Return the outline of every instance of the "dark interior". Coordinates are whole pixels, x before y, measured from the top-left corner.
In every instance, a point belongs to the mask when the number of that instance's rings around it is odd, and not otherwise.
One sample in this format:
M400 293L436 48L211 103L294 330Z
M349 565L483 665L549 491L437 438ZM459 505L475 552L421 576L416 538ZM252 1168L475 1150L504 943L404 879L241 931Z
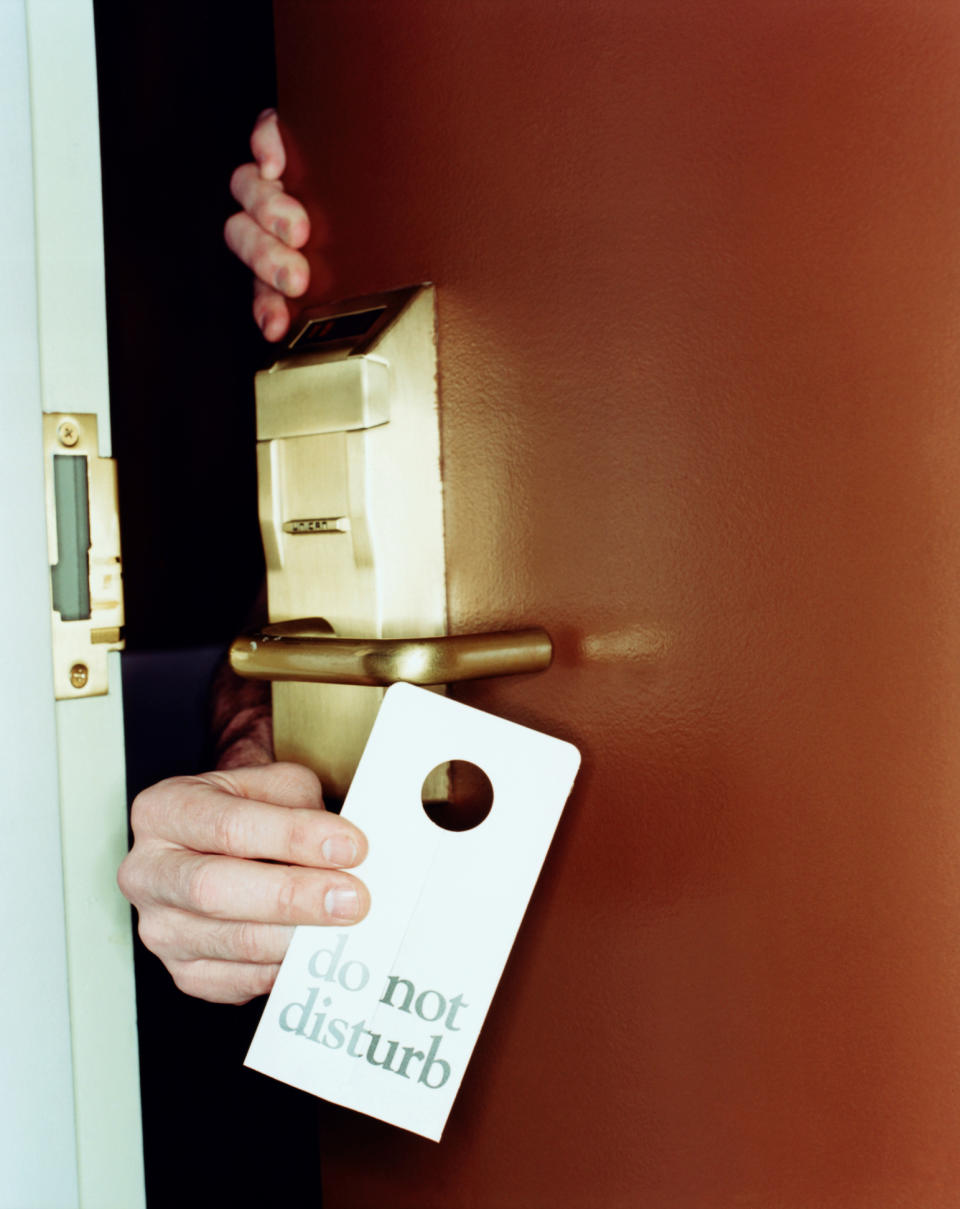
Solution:
M127 650L123 657L129 795L166 776L199 771L209 764L206 722L209 679L251 606L263 574L256 510L252 376L270 355L250 317L250 278L222 244L222 225L235 208L227 189L232 168L249 158L248 137L257 113L274 101L272 20L269 2L141 5L95 0L100 99L113 444L118 466L125 578ZM258 1002L239 1008L206 1004L181 995L161 964L138 943L136 961L148 1205L264 1205L302 1189L320 1204L312 1100L243 1067L243 1058L259 1014Z

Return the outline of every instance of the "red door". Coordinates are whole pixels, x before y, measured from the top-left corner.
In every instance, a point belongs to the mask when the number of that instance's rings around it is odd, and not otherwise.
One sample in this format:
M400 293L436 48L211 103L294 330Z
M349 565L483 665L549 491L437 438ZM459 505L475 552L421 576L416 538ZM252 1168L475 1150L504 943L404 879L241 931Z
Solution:
M287 182L326 216L323 256L333 269L310 299L349 297L428 280L437 284L450 615L457 632L543 624L555 637L559 657L548 674L463 686L456 696L577 743L584 767L441 1145L344 1112L323 1118L328 1209L480 1209L600 1206L604 1209L955 1209L960 1200L960 7L950 0L730 0L456 0L277 0L281 108L298 163Z

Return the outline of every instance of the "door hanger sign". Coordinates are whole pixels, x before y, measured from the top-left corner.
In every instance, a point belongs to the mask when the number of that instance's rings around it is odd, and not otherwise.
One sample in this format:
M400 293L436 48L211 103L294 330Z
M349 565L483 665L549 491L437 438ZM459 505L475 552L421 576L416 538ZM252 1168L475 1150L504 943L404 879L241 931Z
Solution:
M370 889L372 904L368 917L353 927L299 927L295 932L246 1059L246 1065L300 1089L439 1141L579 765L579 752L572 745L405 683L389 688L342 810L369 838L369 855L358 871ZM450 760L468 761L484 770L494 790L488 817L470 831L449 831L433 823L422 806L421 789L428 772Z

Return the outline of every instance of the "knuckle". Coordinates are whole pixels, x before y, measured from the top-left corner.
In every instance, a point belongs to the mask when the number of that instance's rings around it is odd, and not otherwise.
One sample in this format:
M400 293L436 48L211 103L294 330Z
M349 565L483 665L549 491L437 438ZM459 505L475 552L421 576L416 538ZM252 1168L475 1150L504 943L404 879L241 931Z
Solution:
M250 977L251 998L266 994L271 990L276 979L279 969L278 965L262 965L253 970Z
M159 956L167 946L168 938L167 931L163 926L155 912L142 912L139 917L138 926L138 934L141 941L148 950Z
M117 884L124 897L132 904L136 906L147 897L140 861L138 860L136 851L132 850L123 860L117 870Z
M277 966L251 966L241 965L228 969L222 968L224 963L214 963L200 961L170 961L166 966L176 986L185 994L212 1002L240 1005L268 991L276 977Z
M197 963L193 962L171 962L165 964L177 988L187 995L205 998L208 988Z
M130 813L130 825L134 835L150 830L159 809L160 785L155 785L140 792L133 800Z
M216 851L230 855L240 855L243 850L243 821L235 800L229 799L219 806L213 820L213 834Z
M248 921L243 921L235 926L232 946L234 959L246 963L256 963L261 958L261 947L259 943L259 931L254 923Z
M217 996L218 1001L230 1003L237 1006L243 1006L262 993L257 987L254 978L247 976L235 976L228 985L222 988Z
M280 772L295 786L301 789L305 797L314 797L319 801L321 797L321 781L315 772L304 765L291 762L278 762L275 767Z
M164 833L183 804L189 805L196 786L196 778L179 776L166 779L151 786L137 794L132 803L130 813L130 826L136 840L141 842L146 838Z
M233 983L232 990L234 998L230 1001L240 1004L248 1002L252 999L269 993L276 979L279 967L275 965L245 966L238 971Z
M296 923L302 915L305 895L305 887L304 878L298 870L288 869L284 873L277 891L276 908L278 918L281 923Z
M312 859L318 854L319 846L311 824L313 820L293 815L288 819L286 845L289 859L295 864L310 864Z
M202 915L212 915L215 902L215 892L212 883L210 862L206 860L200 860L193 864L186 875L185 898L193 912Z

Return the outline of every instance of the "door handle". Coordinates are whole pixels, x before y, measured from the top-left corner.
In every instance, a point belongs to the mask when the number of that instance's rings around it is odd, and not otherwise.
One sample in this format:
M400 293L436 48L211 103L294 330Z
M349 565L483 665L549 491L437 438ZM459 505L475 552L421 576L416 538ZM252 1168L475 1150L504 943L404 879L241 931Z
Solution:
M230 647L230 665L239 676L262 680L312 682L345 685L385 686L400 681L418 685L431 685L544 670L550 665L553 653L552 641L545 630L538 628L454 636L394 639L337 638L323 619L311 618L267 625L257 633L238 637Z

